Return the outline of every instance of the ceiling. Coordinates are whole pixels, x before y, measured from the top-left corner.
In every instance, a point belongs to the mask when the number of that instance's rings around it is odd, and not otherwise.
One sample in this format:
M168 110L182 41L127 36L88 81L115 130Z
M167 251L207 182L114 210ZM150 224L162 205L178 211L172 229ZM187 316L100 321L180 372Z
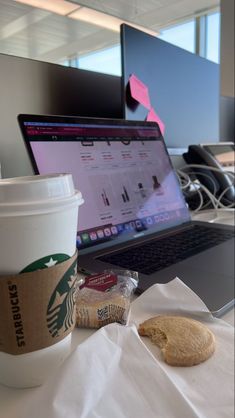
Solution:
M0 53L15 55L50 62L59 62L67 57L84 54L120 43L120 36L118 32L102 28L96 25L53 13L12 0L0 0ZM96 0L73 1L69 0L73 3L91 8L116 17L123 19L127 22L134 23L158 32L163 28L205 12L219 7L219 0Z

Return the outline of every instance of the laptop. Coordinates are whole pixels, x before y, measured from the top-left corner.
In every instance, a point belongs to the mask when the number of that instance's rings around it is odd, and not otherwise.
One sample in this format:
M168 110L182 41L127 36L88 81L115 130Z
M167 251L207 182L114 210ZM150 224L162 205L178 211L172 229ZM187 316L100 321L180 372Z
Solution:
M86 274L101 272L106 269L127 269L139 272L139 283L137 291L141 293L155 283L167 283L177 276L199 296L215 316L220 316L234 305L234 228L231 226L192 221L175 172L172 166L164 141L157 123L151 122L45 115L21 115L17 118L30 157L35 174L62 173L71 173L76 188L81 191L85 202L79 209L77 236L77 247L79 252L78 263L79 270Z

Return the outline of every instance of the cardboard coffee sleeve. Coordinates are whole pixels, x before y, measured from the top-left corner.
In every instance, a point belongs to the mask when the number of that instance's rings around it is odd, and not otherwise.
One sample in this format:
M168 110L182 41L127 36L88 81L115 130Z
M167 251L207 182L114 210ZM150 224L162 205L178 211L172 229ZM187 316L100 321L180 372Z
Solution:
M27 353L48 347L56 343L65 338L74 328L76 319L75 302L75 294L77 286L77 254L60 263L53 265L53 258L49 264L49 267L37 270L14 275L6 275L0 276L0 351L15 355Z

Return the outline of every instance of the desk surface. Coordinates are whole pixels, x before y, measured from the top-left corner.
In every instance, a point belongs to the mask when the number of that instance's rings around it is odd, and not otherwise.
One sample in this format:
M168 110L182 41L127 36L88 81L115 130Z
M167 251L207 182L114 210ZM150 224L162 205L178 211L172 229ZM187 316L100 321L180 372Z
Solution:
M235 225L235 213L234 209L221 209L219 210L204 210L197 213L192 213L191 215L193 220L203 221L213 223L220 223L230 225Z
M32 393L33 389L19 390L11 389L0 385L0 418L3 418L7 415L3 411L7 412L9 404L15 404L16 408L15 415L10 418L17 418L17 408L24 404L29 400ZM74 329L72 336L72 350L74 350L76 346L84 341L91 335L94 333L94 330L78 329ZM234 224L234 215L232 212L228 212L224 213L220 212L219 217L217 212L217 223L219 219L220 223L224 223ZM207 211L193 216L193 219L198 219L208 221L215 219L215 215L214 211ZM222 319L227 322L231 325L234 325L234 309L232 309L223 316ZM32 418L27 416L23 418ZM49 416L44 418L50 418Z

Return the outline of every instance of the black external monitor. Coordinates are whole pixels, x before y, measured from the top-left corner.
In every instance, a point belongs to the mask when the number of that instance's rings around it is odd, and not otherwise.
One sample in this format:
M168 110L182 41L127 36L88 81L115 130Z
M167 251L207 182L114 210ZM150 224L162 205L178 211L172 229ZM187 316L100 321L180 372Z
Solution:
M167 147L185 148L192 144L219 141L219 65L176 46L124 24L121 27L122 84L123 96L123 116L127 119L146 120L149 110L133 98L130 93L129 80L131 75L135 75L148 89L151 106L166 126L164 136Z

